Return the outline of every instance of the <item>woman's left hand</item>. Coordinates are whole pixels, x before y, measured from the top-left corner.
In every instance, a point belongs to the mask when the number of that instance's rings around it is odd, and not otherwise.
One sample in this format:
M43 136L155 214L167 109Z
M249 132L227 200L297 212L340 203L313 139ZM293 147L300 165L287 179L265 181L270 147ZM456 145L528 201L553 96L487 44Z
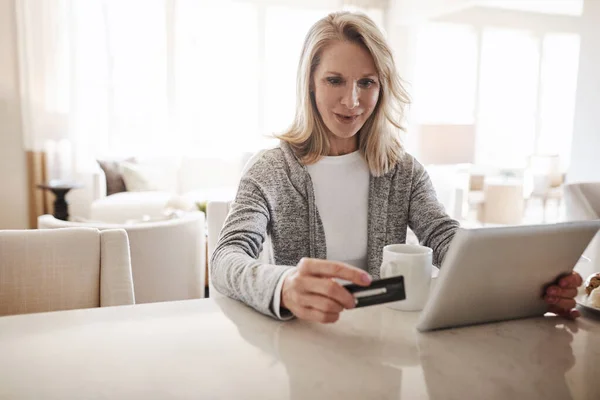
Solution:
M577 272L572 272L571 274L561 277L547 288L545 292L544 299L549 306L549 311L565 318L574 319L580 316L580 312L574 309L576 305L575 297L576 297L578 293L577 289L583 282L582 278Z

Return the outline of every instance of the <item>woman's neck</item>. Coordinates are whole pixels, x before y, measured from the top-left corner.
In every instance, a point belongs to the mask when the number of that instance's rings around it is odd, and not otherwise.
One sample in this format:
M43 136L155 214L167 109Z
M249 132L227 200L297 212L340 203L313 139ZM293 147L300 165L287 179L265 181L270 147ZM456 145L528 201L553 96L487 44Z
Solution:
M346 139L342 139L335 137L330 137L334 135L330 135L329 144L329 151L328 156L339 156L348 154L354 152L358 150L358 134Z

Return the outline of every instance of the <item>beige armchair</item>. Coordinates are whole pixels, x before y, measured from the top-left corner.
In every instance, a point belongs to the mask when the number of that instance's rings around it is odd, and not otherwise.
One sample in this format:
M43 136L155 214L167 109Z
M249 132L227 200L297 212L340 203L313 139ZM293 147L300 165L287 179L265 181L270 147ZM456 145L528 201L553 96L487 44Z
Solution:
M86 228L73 228L53 231L31 230L0 230L0 315L4 315L123 305L135 304L128 240L126 232L122 230L108 230L101 232L96 229Z
M570 183L566 185L564 190L566 210L566 215L568 220L587 220L600 219L600 182L586 182L582 183Z
M93 227L101 230L119 228L124 229L128 234L131 252L131 263L133 275L133 282L136 295L136 303L144 303L204 298L204 289L206 257L205 215L201 212L189 212L178 218L127 224L117 224L86 222L76 222L59 220L50 215L44 215L38 218L38 227L42 229L73 227Z

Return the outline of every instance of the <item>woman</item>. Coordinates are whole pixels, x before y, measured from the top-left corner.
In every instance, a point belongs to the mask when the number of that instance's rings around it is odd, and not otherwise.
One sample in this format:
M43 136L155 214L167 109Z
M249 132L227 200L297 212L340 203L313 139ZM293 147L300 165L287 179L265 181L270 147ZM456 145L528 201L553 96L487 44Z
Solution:
M373 277L378 278L383 246L406 241L407 226L413 230L422 244L433 249L433 263L440 266L459 224L448 216L437 199L428 175L421 164L403 150L398 133L408 99L397 74L390 49L385 39L372 20L361 14L343 12L332 14L318 21L310 30L305 40L298 71L296 116L290 129L281 136L280 146L260 154L244 174L212 258L211 274L215 288L227 296L240 300L265 314L282 319L294 317L321 322L335 322L343 310L354 308L354 299L333 277L367 286ZM567 317L576 317L574 296L582 278L574 273L548 288L546 298L552 311ZM272 243L273 263L261 263L258 258L268 234Z

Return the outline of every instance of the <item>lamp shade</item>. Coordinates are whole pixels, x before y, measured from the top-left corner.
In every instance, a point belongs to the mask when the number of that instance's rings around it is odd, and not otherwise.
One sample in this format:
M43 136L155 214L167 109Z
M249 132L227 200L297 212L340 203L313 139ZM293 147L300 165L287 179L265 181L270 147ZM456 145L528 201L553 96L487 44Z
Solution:
M418 159L422 164L429 165L474 163L475 153L475 125L459 125L441 124L439 125L420 125L418 129Z

